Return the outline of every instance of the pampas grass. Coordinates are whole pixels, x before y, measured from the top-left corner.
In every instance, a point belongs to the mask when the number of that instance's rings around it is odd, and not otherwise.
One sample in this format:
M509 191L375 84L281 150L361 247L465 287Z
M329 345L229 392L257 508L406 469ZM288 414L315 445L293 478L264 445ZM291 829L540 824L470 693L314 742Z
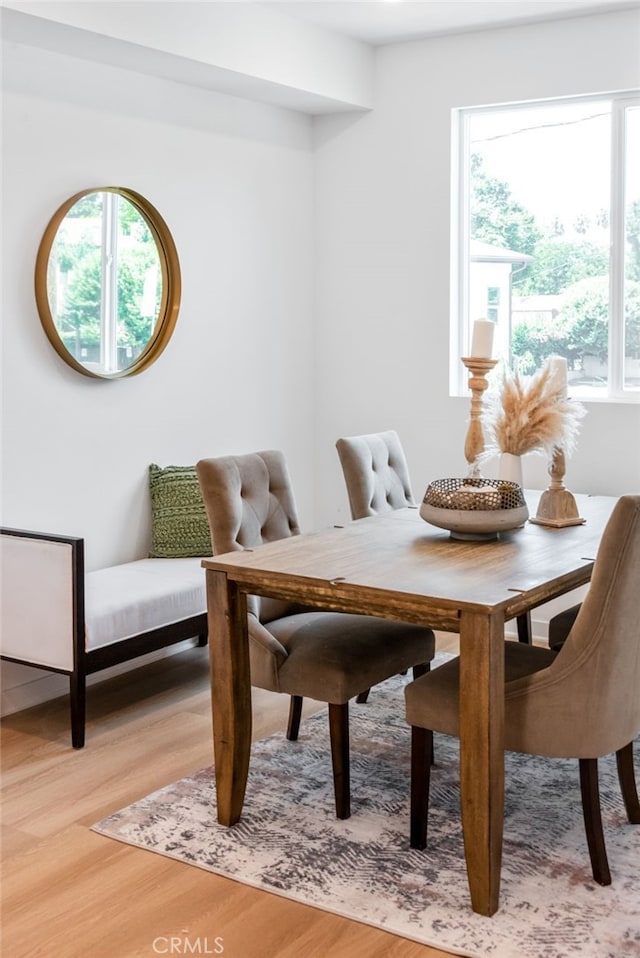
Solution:
M586 411L580 402L571 401L566 397L564 385L551 375L551 370L547 364L530 379L522 380L518 374L505 370L500 391L496 395L488 396L483 421L487 436L486 455L494 455L498 452L521 456L531 452L545 452L550 456L555 447L561 447L569 456L575 447L579 430L579 423Z

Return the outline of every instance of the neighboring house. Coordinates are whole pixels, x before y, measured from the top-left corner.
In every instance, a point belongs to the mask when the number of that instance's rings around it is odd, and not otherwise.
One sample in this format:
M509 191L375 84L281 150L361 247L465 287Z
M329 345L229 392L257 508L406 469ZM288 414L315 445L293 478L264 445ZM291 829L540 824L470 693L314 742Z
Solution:
M512 278L515 273L533 261L533 256L474 240L470 241L470 301L469 316L473 319L484 317L496 323L496 334L494 340L494 356L508 358L511 328L513 320L512 289Z

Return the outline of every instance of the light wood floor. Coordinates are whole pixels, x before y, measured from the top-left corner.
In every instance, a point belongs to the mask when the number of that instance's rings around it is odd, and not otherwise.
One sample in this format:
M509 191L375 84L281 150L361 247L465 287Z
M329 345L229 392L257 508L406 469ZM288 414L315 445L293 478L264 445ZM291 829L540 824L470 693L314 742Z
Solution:
M209 953L238 958L440 958L446 954L363 925L271 895L152 853L122 844L89 831L93 823L160 787L213 763L207 650L194 648L89 688L87 743L82 751L70 748L67 699L62 699L4 718L2 732L2 899L3 911L1 949L2 958L131 958L161 954ZM288 697L257 691L254 697L254 736L258 739L285 725ZM455 650L456 636L438 636L438 648Z

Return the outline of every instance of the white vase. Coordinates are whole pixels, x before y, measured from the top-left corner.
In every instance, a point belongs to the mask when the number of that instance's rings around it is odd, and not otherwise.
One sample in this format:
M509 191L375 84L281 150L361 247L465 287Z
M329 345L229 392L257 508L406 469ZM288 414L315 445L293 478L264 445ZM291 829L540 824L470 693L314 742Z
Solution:
M521 456L514 455L509 453L501 453L498 468L498 478L517 483L523 489L523 473Z

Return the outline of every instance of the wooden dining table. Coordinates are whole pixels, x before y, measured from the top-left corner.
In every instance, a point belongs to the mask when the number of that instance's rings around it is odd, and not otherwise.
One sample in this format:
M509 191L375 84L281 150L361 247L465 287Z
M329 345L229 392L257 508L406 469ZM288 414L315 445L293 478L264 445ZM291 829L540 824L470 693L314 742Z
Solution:
M489 917L499 908L504 804L504 657L505 623L589 582L603 529L617 500L600 496L575 496L584 524L559 529L528 523L491 541L457 541L446 532L424 522L415 508L401 510L203 560L207 584L217 815L219 823L230 826L241 818L250 760L252 720L246 604L247 594L264 595L331 610L372 615L431 626L435 630L460 633L460 787L464 847L472 909ZM538 494L527 493L530 515L534 515Z

